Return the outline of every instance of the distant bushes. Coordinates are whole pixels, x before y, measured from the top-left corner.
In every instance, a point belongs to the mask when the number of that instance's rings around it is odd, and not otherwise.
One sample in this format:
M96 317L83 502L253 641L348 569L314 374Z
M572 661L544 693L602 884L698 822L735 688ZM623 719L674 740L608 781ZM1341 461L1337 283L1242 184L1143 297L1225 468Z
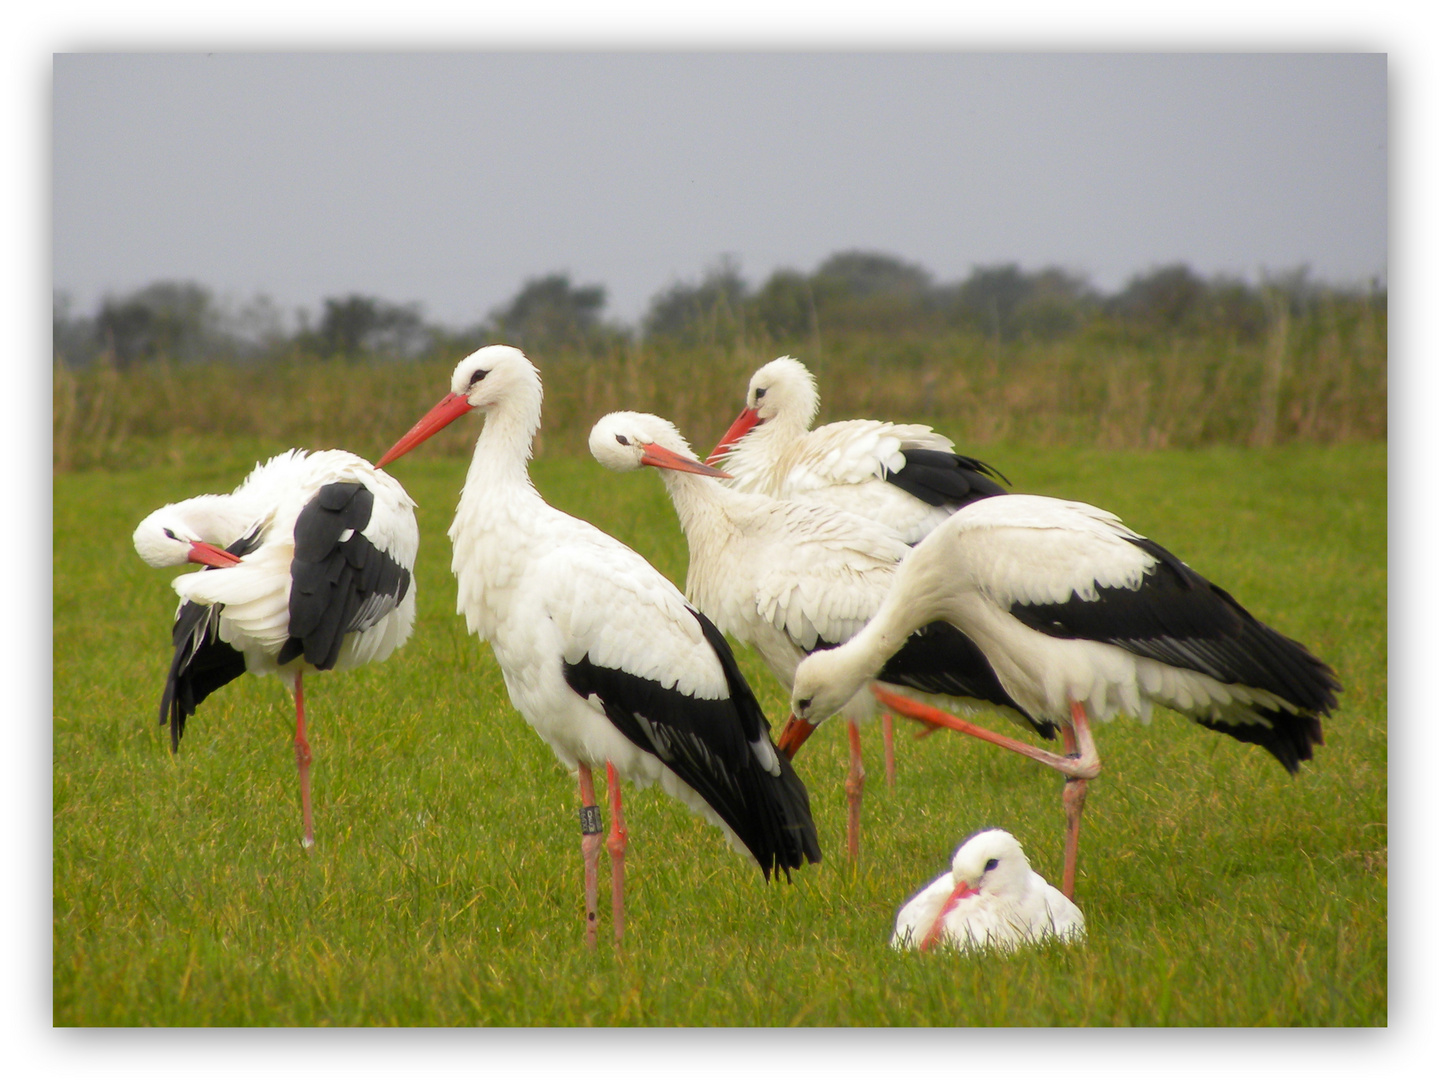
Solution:
M1014 439L1046 444L1149 447L1384 439L1386 432L1388 298L1382 289L1346 290L1314 283L1300 270L1256 286L1228 278L1205 279L1181 265L1146 271L1109 297L1058 268L980 267L962 282L936 285L925 269L885 255L851 251L830 256L812 273L782 270L751 290L732 261L721 259L694 283L675 282L656 295L637 330L603 321L604 287L573 284L563 273L533 279L483 323L460 331L425 324L418 305L396 305L361 295L327 300L318 321L289 328L276 307L262 298L233 313L196 284L158 283L127 297L107 299L94 316L75 316L57 295L54 320L54 462L61 469L114 466L241 440L263 447L340 446L376 456L440 396L456 360L487 341L507 341L524 347L547 376L543 448L583 454L588 427L606 410L633 408L665 413L705 451L739 407L750 372L778 354L796 354L819 376L824 420L856 415L932 421L965 446ZM433 441L460 453L473 438L473 428L460 424Z
M736 343L615 342L603 350L530 350L545 377L546 400L540 452L583 454L590 425L604 412L624 408L654 411L674 419L700 452L708 451L740 406L751 371L783 351L798 355L819 377L823 420L859 415L930 422L967 448L1000 441L1121 448L1373 440L1386 438L1386 314L1383 305L1323 304L1298 316L1276 311L1258 339L1145 333L1109 319L1094 319L1083 331L1048 341L1002 340L967 330L930 335L839 335L816 349L759 337ZM57 363L54 370L54 464L59 469L125 466L250 443L258 456L294 445L348 448L372 458L384 450L445 392L456 354L401 364L342 359L285 359L251 364L150 362L119 370L105 359L79 371ZM445 452L467 453L476 433L474 425L456 424L430 441Z

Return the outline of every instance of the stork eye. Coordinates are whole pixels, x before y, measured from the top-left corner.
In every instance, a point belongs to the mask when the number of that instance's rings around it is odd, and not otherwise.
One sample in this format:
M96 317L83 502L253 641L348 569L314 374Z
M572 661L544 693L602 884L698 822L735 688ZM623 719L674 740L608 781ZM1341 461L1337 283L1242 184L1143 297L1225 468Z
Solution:
M467 385L467 389L473 389L475 385L484 379L490 372L482 369L475 372L471 377Z
M799 699L796 703L801 711L808 711L813 703L813 698L806 697L808 698Z
M165 536L172 540L179 540L179 538L170 528L166 527L163 530Z
M766 395L768 388L756 388L755 395L757 402Z
M985 867L986 872L993 870L998 867L999 860L996 858L991 858L986 862Z
M615 437L618 444L625 446L630 445L628 438L622 435L618 434Z

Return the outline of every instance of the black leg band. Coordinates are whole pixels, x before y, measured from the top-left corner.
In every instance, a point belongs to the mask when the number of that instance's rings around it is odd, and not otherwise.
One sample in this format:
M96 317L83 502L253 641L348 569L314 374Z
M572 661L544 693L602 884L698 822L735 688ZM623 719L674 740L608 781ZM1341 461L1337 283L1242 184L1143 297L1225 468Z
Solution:
M595 805L581 806L580 813L580 819L582 835L590 835L599 834L603 831L603 827L599 807Z

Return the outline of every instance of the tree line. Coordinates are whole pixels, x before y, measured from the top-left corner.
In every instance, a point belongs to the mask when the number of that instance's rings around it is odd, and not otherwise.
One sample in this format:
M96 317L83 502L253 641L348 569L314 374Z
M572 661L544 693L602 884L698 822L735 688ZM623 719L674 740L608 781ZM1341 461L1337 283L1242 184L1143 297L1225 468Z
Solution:
M780 351L814 351L823 342L883 335L903 339L958 334L1005 343L1054 342L1087 334L1139 339L1217 337L1236 343L1258 342L1279 319L1303 318L1321 309L1385 308L1385 286L1340 287L1313 280L1303 267L1255 283L1224 276L1203 277L1181 262L1140 272L1110 295L1097 290L1082 276L1053 266L1029 272L1014 264L977 267L962 282L936 282L925 268L883 253L848 250L831 255L810 273L781 269L753 288L730 257L718 259L695 280L674 282L654 296L637 326L605 319L606 287L575 283L563 272L526 280L514 297L474 325L457 329L428 322L419 303L399 304L365 294L326 298L316 318L302 311L294 328L283 310L263 296L235 308L194 282L156 282L127 295L107 296L92 314L76 314L63 291L53 296L54 359L74 369L104 358L119 370L161 358L175 363L333 357L410 359L451 358L489 341L504 340L538 353L605 353L641 342L662 347L765 345Z

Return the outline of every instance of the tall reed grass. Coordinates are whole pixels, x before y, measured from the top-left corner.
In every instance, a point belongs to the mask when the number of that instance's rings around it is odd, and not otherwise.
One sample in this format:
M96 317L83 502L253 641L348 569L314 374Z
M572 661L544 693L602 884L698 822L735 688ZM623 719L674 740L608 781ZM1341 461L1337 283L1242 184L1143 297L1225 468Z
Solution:
M537 453L583 453L589 428L601 414L621 407L658 412L674 420L699 448L706 451L741 405L746 382L754 368L785 351L799 356L819 377L823 420L857 416L937 422L962 448L999 442L1114 449L1375 441L1387 437L1387 316L1383 307L1320 308L1301 318L1277 312L1266 335L1255 342L1136 333L1100 324L1056 342L1003 342L975 335L878 337L851 334L834 341L719 343L689 346L619 342L602 351L530 351L546 382L545 423ZM58 471L131 466L179 460L215 441L258 446L340 446L375 457L445 392L456 356L409 362L290 358L258 364L149 364L121 371L103 362L75 371L57 361L54 370L54 466ZM461 428L433 439L443 452L465 453L474 432Z

